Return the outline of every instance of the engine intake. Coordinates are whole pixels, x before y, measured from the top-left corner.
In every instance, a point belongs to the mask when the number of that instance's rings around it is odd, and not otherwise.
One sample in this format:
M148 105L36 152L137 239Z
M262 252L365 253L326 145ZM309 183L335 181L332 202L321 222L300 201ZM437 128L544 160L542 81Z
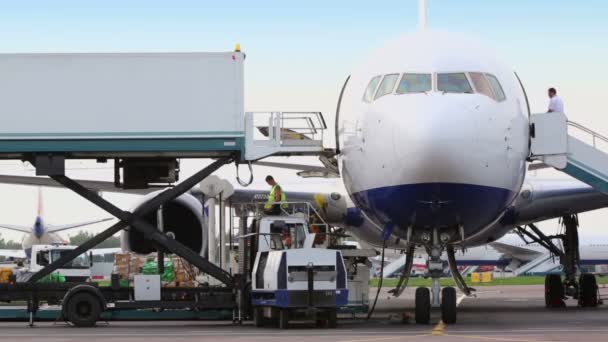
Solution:
M207 251L207 232L204 226L202 215L202 204L193 196L189 194L185 194L163 205L163 232L172 238L189 248L197 254L204 255ZM121 234L121 245L123 250L129 251L140 254L147 254L158 251L158 247L154 241L149 239L136 229L129 227ZM146 222L156 227L158 226L157 215L157 209L142 217ZM156 192L148 195L134 208L137 209L160 192Z

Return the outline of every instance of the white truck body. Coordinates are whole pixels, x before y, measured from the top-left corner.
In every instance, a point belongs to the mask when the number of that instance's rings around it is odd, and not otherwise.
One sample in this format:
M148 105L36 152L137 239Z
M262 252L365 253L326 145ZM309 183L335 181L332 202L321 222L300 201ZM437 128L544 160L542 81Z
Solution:
M85 151L97 150L96 142L105 141L99 148L107 151L113 149L106 141L121 140L121 150L129 149L123 142L138 139L155 142L162 139L198 139L244 137L243 54L238 52L216 53L114 53L0 54L0 113L5 119L0 130L0 152L21 151L28 148L37 148L43 151L44 145L31 147L32 141L67 141L64 146L53 144L51 148L69 152L79 146L68 141L76 139L90 141L81 147ZM229 145L234 146L234 140L230 140ZM200 143L196 148L204 150ZM22 146L17 142L28 142Z

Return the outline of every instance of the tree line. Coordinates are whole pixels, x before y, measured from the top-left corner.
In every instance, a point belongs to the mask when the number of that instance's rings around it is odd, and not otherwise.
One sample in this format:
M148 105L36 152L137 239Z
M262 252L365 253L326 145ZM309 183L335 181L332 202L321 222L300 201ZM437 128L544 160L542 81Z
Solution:
M69 243L72 245L79 245L92 238L95 234L82 230L76 234L69 237ZM94 247L97 248L120 248L120 238L113 236ZM22 249L22 244L13 240L6 240L0 235L0 249Z

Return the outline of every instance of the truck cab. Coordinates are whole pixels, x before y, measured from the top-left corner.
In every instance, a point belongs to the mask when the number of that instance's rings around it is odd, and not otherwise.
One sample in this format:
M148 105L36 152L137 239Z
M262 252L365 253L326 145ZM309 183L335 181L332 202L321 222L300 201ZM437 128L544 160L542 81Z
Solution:
M307 220L303 217L296 214L291 216L265 216L260 218L257 222L257 230L258 234L257 243L257 252L264 251L303 248L307 239L315 238L311 232Z
M51 245L32 245L32 252L28 272L34 273L39 271L51 263L57 260L64 255L77 247L72 245L64 245L55 244ZM64 276L67 282L84 282L89 280L91 276L91 258L89 254L84 253L73 260L56 271L54 273Z

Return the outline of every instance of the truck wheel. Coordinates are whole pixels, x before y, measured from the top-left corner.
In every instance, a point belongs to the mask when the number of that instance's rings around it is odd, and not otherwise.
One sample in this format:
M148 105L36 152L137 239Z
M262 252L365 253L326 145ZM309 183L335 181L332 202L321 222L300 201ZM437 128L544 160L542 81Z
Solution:
M282 329L288 329L289 315L289 309L285 308L281 308L279 312L279 328Z
M335 309L329 309L328 312L327 327L332 329L337 327L337 310Z
M74 295L73 297L68 300L66 311L68 321L75 325L77 327L94 327L100 316L101 310L101 306L99 300L94 294L83 292Z
M264 325L263 307L256 307L255 306L253 315L254 317L254 323L256 327L263 327Z

